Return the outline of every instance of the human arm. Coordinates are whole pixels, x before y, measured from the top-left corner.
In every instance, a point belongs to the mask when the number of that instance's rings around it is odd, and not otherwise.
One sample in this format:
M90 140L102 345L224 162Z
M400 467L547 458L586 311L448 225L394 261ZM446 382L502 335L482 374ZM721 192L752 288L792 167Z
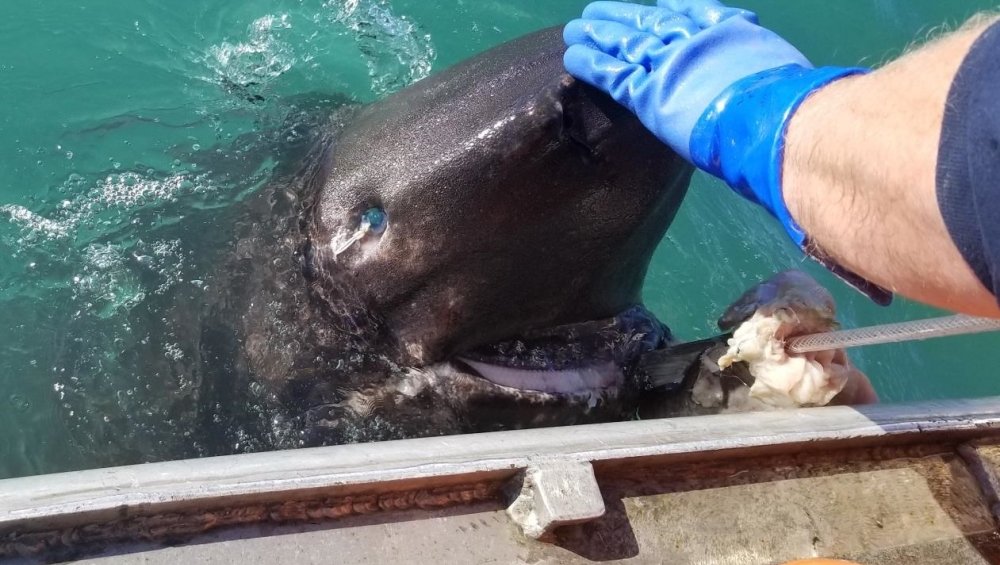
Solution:
M782 224L795 243L837 270L847 270L908 296L940 306L976 314L1000 315L995 300L959 253L936 206L935 173L942 115L952 77L983 26L974 26L868 75L864 69L814 68L801 54L773 33L757 25L756 15L708 0L659 0L660 8L598 1L587 8L582 19L566 25L566 66L575 76L604 90L634 111L659 138L701 168L723 179L739 193L767 208Z
M936 180L939 146L946 102L954 77L971 46L989 24L981 21L931 43L871 73L837 81L811 95L792 116L787 130L782 183L784 198L790 212L814 244L841 265L867 279L911 298L947 309L980 315L1000 316L996 298L984 286L958 250L946 226L938 204Z

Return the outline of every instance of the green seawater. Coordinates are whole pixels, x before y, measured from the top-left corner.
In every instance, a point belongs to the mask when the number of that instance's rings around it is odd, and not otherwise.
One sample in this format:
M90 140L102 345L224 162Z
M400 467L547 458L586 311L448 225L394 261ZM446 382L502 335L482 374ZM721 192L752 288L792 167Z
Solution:
M185 424L170 408L170 395L189 395L197 385L178 368L198 352L184 349L181 323L156 306L168 300L200 300L218 250L227 244L229 212L268 181L290 156L301 154L300 111L346 98L368 102L510 38L575 17L584 1L466 0L246 0L242 1L48 0L6 3L0 14L0 467L1 478L155 459L156 445L133 451L105 448L110 437L152 438L185 434ZM645 294L647 303L684 340L713 335L715 318L728 303L754 282L786 268L805 268L834 292L846 327L933 316L933 310L901 300L888 308L877 307L801 257L767 215L700 174L650 269ZM901 54L908 46L995 4L986 0L859 0L744 1L764 22L798 46L817 64L877 65ZM886 402L1000 394L991 355L1000 343L994 335L856 350L852 357L870 376ZM147 371L123 370L136 348L160 348L161 361Z

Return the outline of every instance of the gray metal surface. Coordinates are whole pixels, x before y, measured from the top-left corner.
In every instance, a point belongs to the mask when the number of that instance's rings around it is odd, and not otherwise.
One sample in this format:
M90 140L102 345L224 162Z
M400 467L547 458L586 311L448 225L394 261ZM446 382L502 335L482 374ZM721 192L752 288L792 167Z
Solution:
M357 486L450 477L459 482L490 477L509 477L532 464L550 459L599 462L662 456L677 456L774 447L789 449L815 442L875 440L915 434L977 432L1000 428L1000 398L991 398L895 406L839 407L673 419L430 438L168 462L22 478L0 481L0 529L70 524L142 513L169 511L250 496L279 500L290 493L333 488L345 494Z
M537 539L553 532L557 527L585 522L603 516L606 508L591 463L576 461L551 461L540 464L529 466L524 472L520 491L508 508L507 513L525 535Z
M511 563L752 564L783 563L792 559L819 556L850 558L866 565L970 565L998 563L997 539L987 506L975 497L976 484L947 447L940 446L902 446L838 450L810 456L778 456L637 467L599 476L608 511L594 522L560 527L544 543L521 537L498 501L431 510L386 512L332 521L254 524L208 532L178 544L115 544L85 562L112 565L139 563L401 563L420 565Z
M502 492L518 493L512 514L531 536L563 534L563 547L574 544L564 532L586 532L590 524L568 525L607 513L595 522L626 537L598 532L582 537L598 547L616 548L609 540L619 539L626 555L640 529L649 528L647 544L666 552L673 538L711 547L713 524L727 524L727 501L744 509L737 513L751 529L765 528L780 516L797 516L781 502L798 509L826 491L840 493L836 503L826 502L827 524L835 524L838 515L860 514L864 524L895 509L910 508L912 515L935 524L918 530L900 523L896 537L882 535L888 547L901 548L909 531L927 534L920 543L993 533L989 507L982 504L970 474L947 471L960 442L994 436L1000 429L1000 398L857 408L843 407L649 421L434 438L161 463L0 481L0 554L36 555L99 542L121 548L131 540L189 539L228 525L251 537L260 524L316 521L336 524L324 535L338 537L354 521L384 515L384 531L403 531L398 512L411 512L415 527L434 516L462 516L472 504L489 505L489 520L500 520L488 538L520 559L529 553L550 554L517 534L515 524L501 512L508 501ZM802 464L799 459L759 463L761 481L726 493L746 473L744 466L726 467L750 458L821 457L829 451L911 444L949 445L948 457L932 480L957 485L974 501L956 506L963 510L937 515L923 488L901 493L915 484L893 464L878 470L878 477L844 466L845 480L828 480L810 475L767 478L765 471ZM674 473L659 491L667 497L634 496L626 490L613 495L634 468ZM756 551L799 555L804 550L799 538L777 532L779 541ZM723 469L713 484L685 484L687 475L709 477L709 468ZM827 530L807 511L788 525L799 527L813 520L818 533ZM962 514L961 526L944 528L942 519ZM867 495L881 484L890 490L879 500ZM697 562L680 558L700 554L675 548L677 562ZM855 456L861 461L882 456L876 452ZM777 505L771 515L766 510L768 501ZM793 488L789 496L781 497L781 488Z

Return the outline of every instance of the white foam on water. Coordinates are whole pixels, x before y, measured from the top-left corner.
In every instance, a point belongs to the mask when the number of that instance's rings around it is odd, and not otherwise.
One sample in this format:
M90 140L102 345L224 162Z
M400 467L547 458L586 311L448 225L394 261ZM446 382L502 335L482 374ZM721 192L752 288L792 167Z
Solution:
M208 189L202 177L192 177L186 173L171 175L161 179L153 178L134 172L111 173L99 180L90 189L86 188L78 175L70 175L59 191L77 195L59 202L55 209L45 215L18 204L0 205L0 221L4 215L11 225L19 229L20 237L16 244L21 248L63 240L72 240L78 237L80 229L93 222L100 221L105 229L117 224L127 224L133 219L131 213L146 206L176 201L179 197Z
M184 358L184 353L182 349L179 344L175 343L167 343L164 348L164 355L169 359L174 361L178 361Z
M20 228L25 240L34 241L40 239L61 239L69 237L72 226L62 222L46 218L20 205L7 204L0 206L0 213L7 215L11 223Z
M179 239L155 241L148 245L150 261L147 266L158 275L159 285L152 291L156 294L163 294L175 285L184 282L184 277L186 257L184 249Z
M281 32L292 28L290 17L286 14L274 15L268 14L257 19L248 27L246 40L235 42L225 41L209 48L205 61L218 77L239 85L247 85L253 83L264 84L280 76L292 68L297 61L290 43L281 39Z
M186 175L175 175L162 179L151 179L134 172L109 175L98 183L95 196L100 203L108 207L118 207L128 209L134 208L154 202L163 202L175 200L180 193L193 186Z
M187 253L178 239L129 239L140 221L137 211L175 201L182 197L208 190L208 185L202 178L183 173L156 179L136 172L111 173L89 184L78 175L70 175L58 192L75 195L61 201L43 214L17 204L0 205L0 234L7 232L7 243L12 246L14 257L23 254L44 258L42 268L63 277L63 282L54 286L68 289L79 308L79 314L108 318L131 309L151 294L163 294L184 280ZM14 294L34 292L33 283L27 279L21 290L7 289ZM106 240L112 233L119 242ZM3 225L6 220L11 231L5 230ZM36 262L31 261L32 269L38 268Z

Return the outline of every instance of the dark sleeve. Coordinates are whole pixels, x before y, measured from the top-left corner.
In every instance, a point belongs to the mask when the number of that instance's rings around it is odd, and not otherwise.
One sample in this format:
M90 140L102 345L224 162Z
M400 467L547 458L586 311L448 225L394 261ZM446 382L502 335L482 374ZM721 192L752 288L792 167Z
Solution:
M965 259L985 286L1000 299L1000 21L990 27L974 44L961 66L950 89L942 127L936 178L937 198L947 229Z

